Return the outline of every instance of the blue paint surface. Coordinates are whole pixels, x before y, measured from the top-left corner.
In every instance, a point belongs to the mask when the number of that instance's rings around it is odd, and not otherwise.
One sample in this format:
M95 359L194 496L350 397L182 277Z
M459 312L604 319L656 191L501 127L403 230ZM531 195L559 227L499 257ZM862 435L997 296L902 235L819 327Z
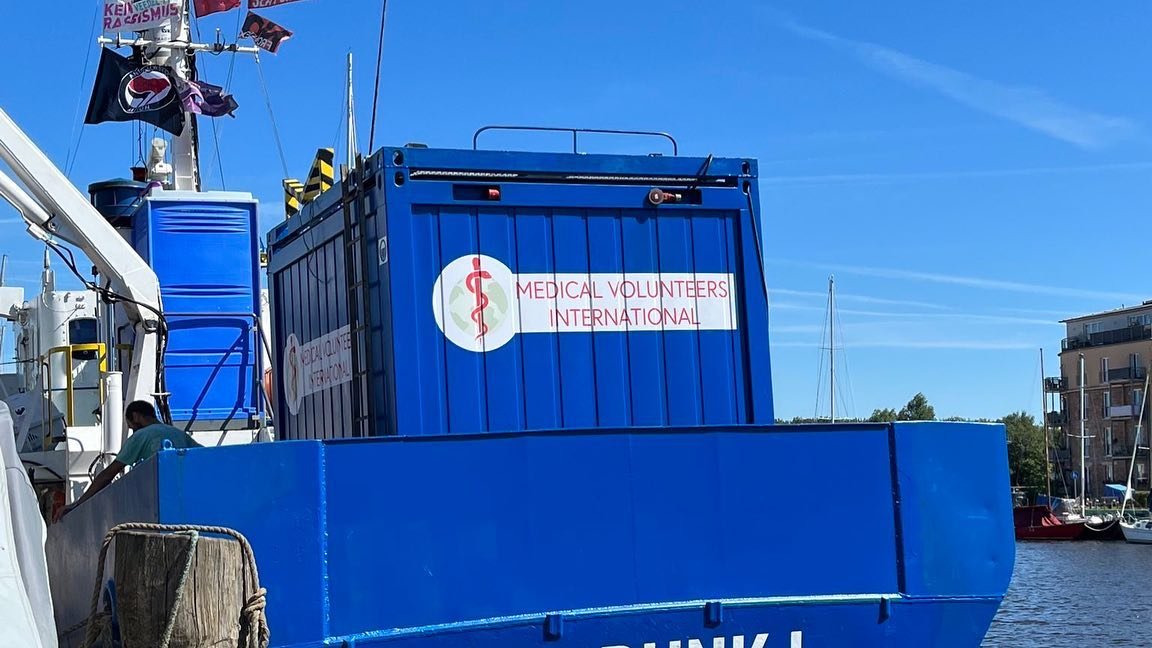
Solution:
M158 522L223 525L237 529L252 541L268 599L274 646L316 645L332 638L372 635L372 642L465 641L468 646L506 645L516 637L542 638L545 613L572 611L562 641L581 636L598 646L703 636L704 602L796 597L810 601L801 607L770 603L726 606L720 632L782 632L790 626L803 627L807 643L834 637L869 645L886 636L887 645L975 645L1006 590L1015 546L999 502L1008 485L1002 426L929 423L912 425L746 426L397 437L360 440L302 441L164 452L128 477L142 480L153 465L157 474L131 499L113 490L89 503L119 521L148 501ZM813 500L812 475L840 475L857 513L838 519L814 519L796 513ZM966 475L964 490L953 489L944 513L920 499L941 475ZM887 623L876 627L880 606L835 605L818 597L896 595ZM67 524L53 542L96 543L106 527ZM82 608L86 593L70 593L61 609ZM727 625L745 614L752 625Z
M132 241L135 248L152 267L160 280L161 297L169 328L169 341L164 359L173 420L177 426L200 429L249 427L249 422L263 410L259 340L253 326L260 311L260 290L256 201L244 194L213 192L198 194L183 192L161 192L144 199L134 215Z

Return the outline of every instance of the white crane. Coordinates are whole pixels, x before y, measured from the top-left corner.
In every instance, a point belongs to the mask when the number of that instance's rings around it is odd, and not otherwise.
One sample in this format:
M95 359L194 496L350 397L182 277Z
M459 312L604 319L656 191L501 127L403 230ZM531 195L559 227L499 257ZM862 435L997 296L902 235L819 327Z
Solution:
M103 298L121 304L135 333L131 358L131 367L126 376L125 397L129 400L156 401L163 416L167 415L166 397L162 369L163 340L166 334L157 275L150 266L14 122L4 110L0 108L0 157L10 168L16 180L0 169L0 195L16 209L27 223L30 235L51 245L54 237L81 249L109 285L99 291Z

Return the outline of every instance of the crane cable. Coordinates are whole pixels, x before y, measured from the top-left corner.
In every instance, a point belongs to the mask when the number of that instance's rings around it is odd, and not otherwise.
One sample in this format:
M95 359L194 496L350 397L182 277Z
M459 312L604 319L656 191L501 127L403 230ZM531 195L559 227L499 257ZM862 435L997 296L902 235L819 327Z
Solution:
M370 154L374 151L374 141L376 128L377 112L381 75L381 69L387 11L387 0L382 0L381 19L380 25L374 89L369 146L368 150Z

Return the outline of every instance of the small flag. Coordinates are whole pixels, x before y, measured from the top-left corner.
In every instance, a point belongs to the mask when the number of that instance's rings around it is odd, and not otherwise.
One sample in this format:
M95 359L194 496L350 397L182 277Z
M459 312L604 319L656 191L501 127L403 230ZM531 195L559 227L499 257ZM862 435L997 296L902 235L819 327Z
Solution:
M292 32L277 24L250 11L249 11L245 19L239 38L251 38L258 47L273 53L277 52L282 42L287 40L292 36Z
M195 11L197 17L202 17L213 14L232 10L240 7L240 0L194 0Z
M179 135L184 129L184 113L171 69L165 66L138 66L128 59L107 48L103 48L85 120L88 125L111 121L119 122L136 120L152 124L166 131Z
M334 149L330 148L318 149L309 174L303 197L303 202L310 202L314 200L322 193L331 187L334 182Z
M239 106L231 94L225 93L222 87L200 81L183 81L179 83L180 91L180 98L185 111L210 117L235 116L232 114Z
M249 0L249 9L267 8L299 1L300 0Z

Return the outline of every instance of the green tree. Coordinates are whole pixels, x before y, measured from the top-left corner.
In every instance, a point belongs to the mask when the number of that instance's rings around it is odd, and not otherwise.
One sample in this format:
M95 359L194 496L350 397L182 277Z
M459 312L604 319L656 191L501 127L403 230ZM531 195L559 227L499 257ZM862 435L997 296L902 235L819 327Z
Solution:
M933 407L929 404L927 399L923 393L917 393L900 411L897 415L897 420L906 421L914 421L935 420L935 412Z
M867 421L871 422L892 422L897 420L897 410L890 408L886 408L882 409L875 409Z
M1006 416L1002 419L1007 435L1009 466L1012 484L1031 489L1043 490L1046 476L1044 432L1042 427L1037 425L1032 415L1022 412L1016 412Z

